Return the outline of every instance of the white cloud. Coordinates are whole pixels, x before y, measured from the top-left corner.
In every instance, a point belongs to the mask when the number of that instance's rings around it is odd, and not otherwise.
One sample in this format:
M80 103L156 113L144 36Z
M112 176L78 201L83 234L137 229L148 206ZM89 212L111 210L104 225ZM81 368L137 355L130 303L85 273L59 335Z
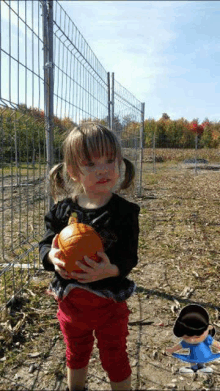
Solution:
M169 71L169 63L168 58L164 55L164 51L169 47L176 38L176 33L169 28L169 20L172 15L167 15L172 5L159 2L141 2L104 2L101 7L95 2L82 2L81 11L80 15L84 14L84 9L86 16L91 10L92 14L89 25L87 18L73 19L77 26L80 22L82 32L85 38L106 70L114 72L117 80L133 93L139 99L143 99L144 93L139 92L137 86L141 84L143 91L143 83L145 90L145 94L155 91L157 77L164 78Z

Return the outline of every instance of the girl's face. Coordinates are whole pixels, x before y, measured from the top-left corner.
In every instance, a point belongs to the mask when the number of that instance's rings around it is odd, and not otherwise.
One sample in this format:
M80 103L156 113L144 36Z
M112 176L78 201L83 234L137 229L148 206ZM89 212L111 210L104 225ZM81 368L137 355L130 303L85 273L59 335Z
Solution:
M79 173L77 178L74 179L80 182L84 189L84 192L88 194L96 194L94 195L103 194L109 194L118 181L120 175L119 172L119 166L117 158L114 160L105 156L101 157L95 157L90 161L83 161L80 169L82 173Z
M181 338L188 343L192 344L196 344L200 343L204 341L208 335L209 331L209 329L207 329L202 335L198 336L194 335L196 336L189 336L185 335Z

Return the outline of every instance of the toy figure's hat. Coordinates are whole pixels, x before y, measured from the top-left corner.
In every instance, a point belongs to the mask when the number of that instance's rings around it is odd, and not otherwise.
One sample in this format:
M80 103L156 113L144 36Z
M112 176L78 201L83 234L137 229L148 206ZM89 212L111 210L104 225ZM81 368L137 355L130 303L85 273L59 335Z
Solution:
M203 334L207 329L209 325L209 316L206 310L201 306L192 304L187 306L182 309L176 322L173 329L174 335L178 337L181 337L185 335L189 336L193 336L195 335L199 336Z

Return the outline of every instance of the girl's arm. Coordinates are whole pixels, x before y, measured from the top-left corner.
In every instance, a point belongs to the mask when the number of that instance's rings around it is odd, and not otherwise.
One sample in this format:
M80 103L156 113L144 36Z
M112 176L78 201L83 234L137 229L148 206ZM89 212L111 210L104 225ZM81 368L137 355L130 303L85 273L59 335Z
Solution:
M58 246L57 239L57 233L52 239L52 235L47 238L47 232L44 239L40 242L40 256L42 260L45 270L50 271L55 271L60 274L61 277L65 279L70 279L69 273L64 269L65 267L65 263L61 260L59 258L61 252ZM53 242L50 244L51 240Z
M53 240L52 243L52 245L47 257L47 261L53 265L54 269L62 278L67 279L71 279L71 277L67 271L65 269L65 263L59 258L61 254L61 251L58 246L57 239L58 235L56 235Z
M106 253L101 252L97 252L97 255L102 259L101 262L97 262L85 256L84 259L85 260L87 264L85 265L79 261L75 263L82 269L82 273L77 272L77 273L73 272L70 274L73 279L77 279L79 282L84 283L89 283L111 277L115 277L119 275L119 270L117 266L113 264L111 264L109 259Z
M54 205L48 213L46 214L45 219L46 231L42 239L39 243L39 248L40 258L43 264L45 270L50 271L55 271L55 265L52 258L56 251L58 246L52 243L55 237L66 225L68 220L67 210L68 210L68 202L63 202Z
M182 350L182 346L179 344L176 345L171 348L167 348L166 351L166 353L172 354L173 353L180 350L181 348Z
M118 240L114 247L110 248L107 252L110 260L118 267L120 272L119 276L122 280L126 277L137 264L138 260L138 248L139 226L138 217L140 209L138 205L132 204L126 206L119 220L115 214L115 222L114 220L115 229Z

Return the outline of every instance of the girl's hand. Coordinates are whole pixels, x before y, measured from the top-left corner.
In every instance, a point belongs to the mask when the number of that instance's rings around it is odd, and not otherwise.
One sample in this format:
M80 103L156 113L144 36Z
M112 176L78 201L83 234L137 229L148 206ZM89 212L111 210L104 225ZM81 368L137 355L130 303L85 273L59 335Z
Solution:
M213 346L219 350L220 350L220 342L215 340L213 340L212 346Z
M172 348L168 348L164 351L166 351L166 353L171 354L173 353L173 349Z
M50 252L48 254L48 258L50 262L54 265L55 271L59 273L62 278L67 279L71 279L71 277L69 273L64 269L65 267L65 263L61 260L59 258L60 254L61 256L61 251L58 246L58 242L57 241L58 235L56 235L53 240Z
M181 345L179 344L176 345L170 348L166 348L166 353L171 354L175 352L180 350L181 349L182 349Z
M84 259L87 264L88 265L84 265L81 261L76 262L78 266L82 269L82 273L76 273L74 272L70 273L71 277L82 283L88 283L104 279L105 278L117 276L119 275L119 270L117 266L113 264L111 264L109 259L107 255L103 252L97 252L97 254L102 260L101 262L97 262L85 256Z

